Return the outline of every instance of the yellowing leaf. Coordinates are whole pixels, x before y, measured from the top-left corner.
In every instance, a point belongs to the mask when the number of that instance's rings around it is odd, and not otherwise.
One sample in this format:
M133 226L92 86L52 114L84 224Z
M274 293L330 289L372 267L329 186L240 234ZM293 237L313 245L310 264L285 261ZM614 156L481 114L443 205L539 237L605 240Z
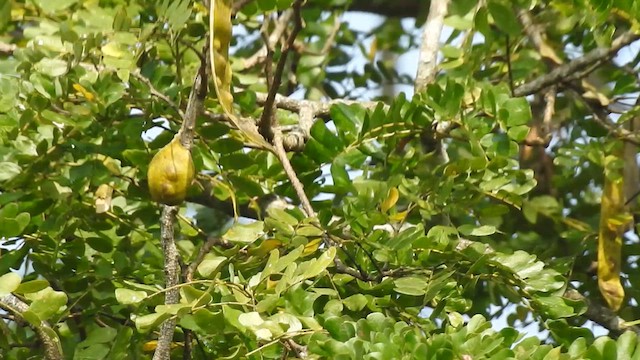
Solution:
M94 94L89 91L81 85L77 83L73 83L73 87L80 95L86 99L91 102L95 101L95 97Z
M152 340L143 344L142 349L145 352L154 352L157 347L158 340ZM172 342L171 345L171 350L184 345L182 343Z
M377 53L378 46L377 37L374 37L373 39L367 56L369 61L372 62L375 60L375 57Z
M271 146L260 134L254 122L247 119L237 117L234 113L233 106L233 95L231 91L232 75L231 65L228 57L229 47L232 35L232 24L231 20L232 8L232 0L216 0L210 2L210 38L209 49L211 61L211 71L213 79L214 87L218 100L224 112L239 131L253 144L266 149L271 149Z
M390 209L396 204L399 199L399 192L396 187L391 187L388 192L387 197L383 203L381 204L381 208L382 212L386 212Z
M95 193L95 203L96 213L103 213L108 211L111 209L111 205L113 189L109 184L101 184L98 188Z
M156 340L151 340L153 341L149 341L143 344L142 348L144 352L151 352L155 350L157 346L158 341Z
M624 191L623 180L621 176L615 176L614 172L620 172L621 170L611 165L620 158L615 155L608 155L605 159L605 174L604 187L601 199L601 214L599 226L598 249L598 283L600 291L610 308L616 311L620 308L624 299L624 291L620 279L622 236L625 231L631 217L625 213L624 204Z
M306 256L311 254L315 252L319 247L322 242L322 238L317 238L313 240L312 240L304 246L303 253L302 251L302 256Z
M406 211L399 212L395 214L389 216L389 219L395 222L397 222L399 223L404 221L409 212L407 211L409 210L404 210Z
M266 239L259 246L255 248L250 248L247 253L252 256L265 256L271 252L272 250L282 246L282 241L275 239Z
M211 2L210 19L210 51L212 66L212 72L216 94L219 102L226 113L232 113L233 97L231 93L231 85L232 73L228 58L229 45L231 40L232 32L231 12L232 0L216 0Z
M559 65L560 64L562 64L562 60L558 57L555 51L544 41L540 44L540 50L539 48L540 53L542 56L551 60L555 63Z

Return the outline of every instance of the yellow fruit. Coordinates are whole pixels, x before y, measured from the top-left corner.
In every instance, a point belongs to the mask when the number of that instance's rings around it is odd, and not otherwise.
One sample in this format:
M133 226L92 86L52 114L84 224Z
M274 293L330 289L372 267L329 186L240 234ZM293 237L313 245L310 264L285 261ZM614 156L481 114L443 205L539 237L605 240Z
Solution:
M148 171L148 185L152 199L160 203L168 205L177 205L183 202L186 196L187 190L191 184L195 174L195 170L190 151L185 148L180 142L180 137L178 133L171 142L161 149L152 159Z

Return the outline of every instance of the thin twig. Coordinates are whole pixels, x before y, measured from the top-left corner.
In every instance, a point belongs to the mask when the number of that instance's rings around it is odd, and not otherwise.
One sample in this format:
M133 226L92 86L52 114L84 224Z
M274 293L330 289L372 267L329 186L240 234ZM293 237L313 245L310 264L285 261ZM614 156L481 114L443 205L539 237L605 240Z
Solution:
M551 87L544 93L545 106L542 123L544 132L545 132L545 136L549 134L553 129L552 119L555 112L555 104L557 93L556 87Z
M302 28L301 7L304 0L296 0L293 5L294 26L285 43L281 51L280 58L277 65L267 97L259 124L259 130L261 134L265 139L269 140L273 139L275 122L274 109L274 103L277 92L280 86L288 55L297 36L297 35Z
M293 11L285 11L278 19L275 26L273 30L269 35L262 48L255 53L250 57L244 60L243 63L244 68L247 69L255 66L263 61L268 54L269 50L267 49L273 49L280 40L284 33L287 27L287 25L293 15ZM267 24L266 20L264 24Z
M415 84L415 89L416 93L424 91L428 84L432 83L435 78L440 36L442 31L444 18L446 16L449 0L440 0L438 1L431 1L428 17L423 29L421 46L419 56L417 74Z
M273 140L276 155L279 159L295 191L298 196L304 211L308 217L315 217L315 212L304 190L303 185L300 181L287 156L286 150L284 148L282 134L280 130L276 128Z
M207 94L207 69L208 65L205 61L201 66L195 78L191 91L181 127L181 136L180 140L182 145L187 149L191 149L193 142L195 125L197 119L204 111L204 100Z
M266 85L270 90L273 79L273 57L274 51L273 51L275 44L271 44L270 37L268 33L269 27L269 18L266 14L265 19L262 24L260 34L263 39L264 45L263 49L265 50L264 59L264 74L266 82ZM286 28L286 21L283 28ZM282 23L278 23L279 26Z
M512 68L511 57L511 52L510 39L508 35L506 35L505 39L506 55L505 53L506 57L507 71L509 80L509 87L512 97L514 93L514 84Z
M185 273L185 281L189 282L193 281L193 276L197 268L202 262L204 258L211 250L216 244L221 244L221 238L210 236L207 240L202 246L199 251L196 257L188 266Z
M180 117L180 118L184 118L184 113L176 103L172 99L165 95L161 92L157 90L150 80L138 72L135 71L130 74L143 83L148 87L151 94L159 99L160 99L170 106Z

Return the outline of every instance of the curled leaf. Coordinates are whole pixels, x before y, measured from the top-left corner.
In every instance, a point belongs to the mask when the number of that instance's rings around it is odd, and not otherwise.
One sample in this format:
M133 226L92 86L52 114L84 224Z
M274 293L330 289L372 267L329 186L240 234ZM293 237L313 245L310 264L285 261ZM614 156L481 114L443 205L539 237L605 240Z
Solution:
M598 283L600 291L610 308L617 311L623 303L624 297L624 289L620 280L622 236L625 231L630 218L624 211L624 184L622 176L616 176L621 170L611 165L619 158L613 154L605 158L605 174L604 187L601 199L601 214L599 226L598 249Z

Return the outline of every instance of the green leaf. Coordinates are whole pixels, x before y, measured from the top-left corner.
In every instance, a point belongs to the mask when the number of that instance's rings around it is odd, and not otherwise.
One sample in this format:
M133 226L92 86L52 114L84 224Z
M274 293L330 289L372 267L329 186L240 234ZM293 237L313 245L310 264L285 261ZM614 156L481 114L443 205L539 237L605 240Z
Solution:
M355 140L358 133L358 128L360 124L363 113L362 109L356 105L337 104L331 107L330 112L331 118L335 123L340 135L345 137L345 142L351 142Z
M287 211L283 209L276 207L272 207L267 210L270 217L282 223L294 226L298 224L298 219Z
M530 130L529 126L525 125L518 125L516 126L510 127L507 132L509 138L517 142L521 142L525 140Z
M119 303L124 305L137 304L145 300L148 296L145 291L137 291L124 288L117 288L115 291L115 295L116 299Z
M343 150L344 146L340 140L333 132L329 130L323 122L319 121L314 123L311 129L311 135L322 147L328 151L328 155L332 158L339 154Z
M365 295L361 294L355 294L343 300L344 305L350 310L353 311L359 311L361 310L367 305L368 301Z
M532 115L530 106L528 102L525 98L513 98L505 101L501 106L508 111L508 118L505 124L510 128L518 126L526 125L530 123Z
M576 315L576 313L573 307L568 305L565 299L561 297L557 296L539 296L534 298L534 302L536 309L543 313L550 318L554 319L570 317Z
M222 237L226 240L232 242L238 243L249 244L254 242L264 235L264 223L261 221L256 221L246 224L236 223L230 228L227 231Z
M200 275L205 278L211 278L212 275L216 274L216 270L228 259L223 256L218 256L214 254L208 253L204 258L200 264L198 265L197 270Z
M225 154L219 158L219 163L224 169L233 170L242 170L250 167L255 164L255 160L247 154L243 153L233 152L235 153Z
M52 288L48 287L44 289L33 293L25 294L25 297L31 301L29 308L30 311L37 315L40 320L48 320L54 315L60 312L66 307L67 300L67 296L64 292L54 291Z
M517 19L516 13L511 9L501 3L497 1L488 1L488 9L490 13L494 20L494 22L498 28L510 36L516 37L520 35L522 31L520 24Z
M68 8L72 5L79 1L77 0L34 0L35 4L45 12L51 14Z
M154 313L141 316L135 316L134 320L137 330L141 332L146 332L157 327L165 320L172 316L170 315L172 314L165 312L161 313Z
M209 310L205 309L197 309L194 313L190 315L197 326L201 329L203 333L212 335L218 333L222 333L225 328L225 320L222 311L213 312Z
M218 139L211 144L211 149L216 152L223 154L233 153L240 150L244 148L244 143L234 138L226 137L228 138L224 138Z
M428 286L427 282L424 278L412 276L408 277L400 278L393 281L395 286L394 290L399 293L412 296L421 296L425 294Z
M18 207L15 203L7 204L4 209L0 210L0 237L4 237L8 238L22 235L23 232L31 220L31 215L25 212L17 214Z
M191 305L192 308L200 307L210 303L213 299L211 294L207 292L196 289L191 286L184 286L180 288L180 293L183 299L186 303Z
M66 61L57 59L53 59L44 58L40 62L36 63L34 67L36 71L51 77L58 77L66 74L68 69L68 65Z
M125 360L130 354L131 339L133 335L133 329L129 327L120 328L111 348L111 351L109 355L111 359L116 360Z
M322 273L332 263L334 258L336 254L336 247L331 247L324 252L316 259L311 260L305 270L302 276L307 279L315 277Z
M33 280L21 283L20 286L13 292L20 294L26 294L40 291L44 289L49 286L49 282L45 280ZM0 276L0 284L3 280ZM1 284L0 287L1 289Z
M92 248L99 252L106 253L110 253L113 249L113 245L112 241L109 237L105 236L96 237L90 237L86 239L87 244Z
M75 351L73 359L76 360L101 360L107 358L108 352L109 354L110 349L107 345L103 344L96 344L85 347L81 346L81 344L78 344L78 349Z
M147 166L150 160L149 154L145 151L137 149L127 149L122 152L123 157L129 161L133 165L141 167L144 165Z
M5 296L15 291L20 285L22 279L18 274L11 272L0 276L0 296Z
M617 360L631 359L633 355L636 348L638 342L637 339L637 334L631 331L625 331L617 340Z
M95 328L91 330L84 341L83 341L78 345L82 346L86 346L88 345L109 343L117 336L117 332L114 328L106 327L101 327L99 328Z
M335 162L331 164L330 170L333 180L335 187L342 190L342 192L346 192L350 189L351 181L348 173L344 165L340 165Z
M486 225L478 226L470 224L466 224L458 227L458 231L462 234L468 236L487 236L496 233L496 227L491 225Z
M264 323L264 319L262 319L259 313L255 312L249 312L245 313L239 314L238 321L241 325L249 328L253 328L258 327Z
M177 303L179 304L174 304L160 305L156 306L155 309L156 313L162 314L166 313L166 314L182 316L188 313L191 309L190 304Z
M574 341L580 338L585 338L588 343L593 342L594 337L590 330L580 327L569 326L564 318L563 320L549 320L545 322L546 325L553 337L565 346L569 346ZM599 357L595 357L595 359L608 359L610 358ZM590 359L591 357L587 356L584 358ZM589 350L590 353L593 348L593 346ZM612 359L616 359L615 355Z

